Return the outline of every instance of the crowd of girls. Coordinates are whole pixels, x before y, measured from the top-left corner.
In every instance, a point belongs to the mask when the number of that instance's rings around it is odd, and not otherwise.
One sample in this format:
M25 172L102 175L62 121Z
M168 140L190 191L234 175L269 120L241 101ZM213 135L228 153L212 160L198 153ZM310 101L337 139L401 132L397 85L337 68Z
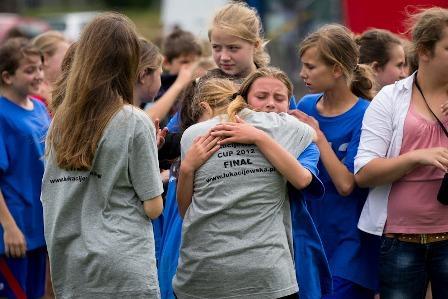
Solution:
M310 92L296 103L291 82L285 73L269 64L260 18L254 9L240 2L231 2L214 13L208 33L214 67L207 71L197 71L197 62L202 52L192 35L177 28L167 45L184 45L182 50L163 57L156 46L138 36L130 19L118 13L102 13L87 25L79 41L71 44L59 34L51 31L30 41L13 39L0 48L1 91L0 104L0 226L4 241L0 249L0 297L44 296L46 255L48 259L54 296L64 298L280 298L371 299L379 294L381 298L424 298L431 282L433 299L447 298L448 231L446 198L448 159L448 9L430 8L412 15L412 53L404 40L387 31L373 28L356 37L344 25L324 25L299 43L300 75ZM160 156L170 161L165 191L161 180ZM165 129L159 128L160 120L172 115ZM33 168L32 180L27 180L26 169ZM140 109L157 97L157 102L148 106L146 112ZM162 66L168 67L168 74L162 75Z

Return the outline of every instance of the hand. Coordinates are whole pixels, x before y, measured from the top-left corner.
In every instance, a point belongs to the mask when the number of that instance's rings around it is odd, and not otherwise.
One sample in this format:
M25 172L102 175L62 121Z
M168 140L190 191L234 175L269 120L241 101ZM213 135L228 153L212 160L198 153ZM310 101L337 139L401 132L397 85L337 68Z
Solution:
M432 148L415 150L409 153L420 165L430 166L434 166L447 173L448 169L448 148L440 147L436 147Z
M313 137L313 142L317 143L325 137L321 130L320 131L319 123L314 117L310 116L305 113L301 111L296 109L297 110L290 110L289 113L291 115L298 119L300 121L307 124L313 128L316 133Z
M9 257L18 258L26 256L26 249L27 249L25 237L15 223L4 227L4 241L5 255Z
M199 63L195 62L189 64L185 64L181 66L176 80L174 84L178 84L179 85L183 88L189 83L193 80L195 79L195 71Z
M448 102L445 102L445 103L441 105L441 109L444 116L448 116Z
M221 137L216 137L209 134L208 135L195 138L193 144L188 151L184 159L181 163L181 167L189 171L193 172L200 168L220 147L218 143Z
M154 123L156 131L156 135L157 147L159 149L163 146L165 142L165 138L168 132L168 128L166 127L161 130L160 127L160 120L157 118Z
M211 135L222 138L218 143L220 145L224 144L235 143L252 144L256 144L262 135L266 133L258 129L247 123L238 116L236 116L236 122L228 122L219 124L214 127L211 131Z
M168 183L170 175L170 170L166 169L162 169L164 170L161 170L160 174L162 179L162 181L164 184Z

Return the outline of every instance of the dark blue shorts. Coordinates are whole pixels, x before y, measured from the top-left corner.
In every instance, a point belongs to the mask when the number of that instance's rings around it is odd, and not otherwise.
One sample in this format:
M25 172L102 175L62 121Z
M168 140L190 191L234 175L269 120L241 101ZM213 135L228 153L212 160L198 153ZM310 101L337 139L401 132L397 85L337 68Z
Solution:
M28 251L26 257L22 258L9 258L4 255L0 255L0 298L17 298L19 299L26 298L30 299L43 297L45 290L46 258L46 247L42 247L34 250Z

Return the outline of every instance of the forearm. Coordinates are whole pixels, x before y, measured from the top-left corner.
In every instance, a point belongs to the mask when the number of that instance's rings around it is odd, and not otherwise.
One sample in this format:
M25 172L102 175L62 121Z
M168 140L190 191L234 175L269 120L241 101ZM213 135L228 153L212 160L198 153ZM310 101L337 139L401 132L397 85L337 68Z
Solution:
M346 166L340 161L334 152L326 138L322 135L316 143L318 145L320 152L320 158L324 166L337 190L339 194L343 196L347 196L351 194L356 185L354 174L348 170Z
M0 191L0 223L4 229L9 226L16 226L16 223L9 210L7 206L1 190Z
M155 219L160 216L163 210L163 200L161 195L160 195L153 198L147 200L143 202L145 214L151 219Z
M270 163L297 189L302 189L306 187L310 184L312 179L312 175L310 171L303 167L296 159L296 158L274 140L270 136L265 133L261 133L255 143L259 149Z
M179 176L177 182L177 200L178 204L179 212L182 218L183 218L192 201L193 190L194 178L194 170L184 163L181 164L179 171Z
M174 82L168 90L146 111L154 122L156 118L161 120L165 118L176 101L178 97L182 91L185 86L180 83Z
M411 152L392 158L376 158L369 162L362 168L359 171L355 176L357 184L361 187L372 187L389 184L399 179L414 169L419 165L417 160L413 159Z

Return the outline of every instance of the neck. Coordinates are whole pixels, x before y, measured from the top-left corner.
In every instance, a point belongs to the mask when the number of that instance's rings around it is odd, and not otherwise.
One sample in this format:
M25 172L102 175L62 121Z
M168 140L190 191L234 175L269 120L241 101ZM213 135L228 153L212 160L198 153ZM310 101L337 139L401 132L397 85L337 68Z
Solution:
M8 89L3 90L3 91L2 95L12 102L26 109L28 109L32 108L32 103L30 99L29 99L27 95L21 95L17 93L12 90L7 88Z
M337 84L333 89L325 91L324 93L322 105L326 108L329 108L329 110L342 108L353 105L357 101L358 97L353 94L344 81L343 84Z
M141 103L142 103L140 93L141 95L141 90L139 85L137 83L135 90L134 88L133 98L134 106L140 107Z
M448 94L448 78L443 78L437 74L436 74L423 65L418 69L417 78L418 82L425 94L434 94L432 95L441 94Z
M257 69L256 65L254 64L256 63L252 63L251 67L247 70L246 71L246 72L240 74L240 75L242 78L246 78L246 77Z

